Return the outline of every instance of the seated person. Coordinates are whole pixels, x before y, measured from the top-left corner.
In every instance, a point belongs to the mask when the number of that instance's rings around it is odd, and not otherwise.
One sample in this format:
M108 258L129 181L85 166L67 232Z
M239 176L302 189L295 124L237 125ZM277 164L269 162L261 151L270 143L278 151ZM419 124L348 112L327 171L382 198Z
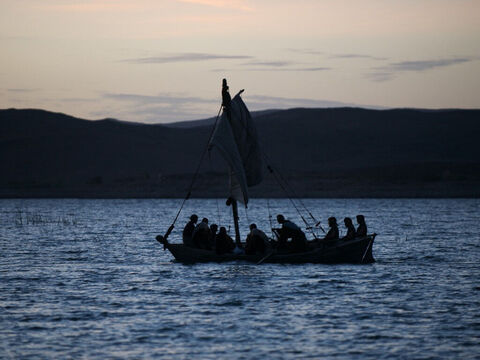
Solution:
M359 237L363 237L367 236L367 228L364 216L362 215L357 215L356 218L357 222L359 225L356 231L356 236Z
M210 235L210 229L208 225L208 220L207 218L203 218L201 223L196 226L192 236L193 242L194 247L202 249L206 249L208 247L208 243Z
M307 246L306 237L304 233L296 224L289 220L285 219L283 215L279 214L277 217L277 221L282 225L282 229L278 229L279 237L279 248L285 247L289 248L293 252L301 252L306 250ZM290 238L292 239L291 243L287 244L287 240Z
M215 248L216 254L220 254L219 255L227 253L232 253L232 252L235 247L234 243L231 237L227 234L226 229L225 227L220 227L219 233L217 235L215 239Z
M353 224L352 219L348 217L347 217L345 218L344 219L344 223L347 229L347 233L343 238L342 236L342 240L351 240L355 238L356 234L355 228Z
M216 224L212 224L211 226L210 224L210 231L208 245L207 250L211 250L214 248L215 244L215 239L217 235L217 231L218 227Z
M182 234L183 242L184 245L193 247L193 235L195 228L195 224L196 224L198 220L198 216L196 214L192 214L190 217L190 221L185 226Z
M328 220L328 225L329 223L330 228L323 240L330 241L338 240L339 238L339 234L337 222L335 217L330 217Z
M252 223L249 227L251 231L247 237L246 242L245 253L249 255L260 254L265 254L266 245L268 242L268 238L265 233L257 228L256 224Z

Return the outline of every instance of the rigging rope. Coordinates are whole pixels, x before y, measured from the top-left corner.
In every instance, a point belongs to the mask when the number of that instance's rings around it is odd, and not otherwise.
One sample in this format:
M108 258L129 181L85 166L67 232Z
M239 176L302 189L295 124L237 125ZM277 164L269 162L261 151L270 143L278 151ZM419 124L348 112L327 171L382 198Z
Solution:
M325 234L325 231L321 225L319 220L318 222L311 212L304 203L294 190L293 188L281 173L281 172L276 169L274 170L272 166L270 165L271 161L269 159L268 155L263 151L262 151L266 161L268 170L274 175L275 180L276 180L291 202L294 202L288 193L289 190L293 196L300 204L314 222L315 226L318 226ZM295 208L306 224L307 227L309 227L308 223L304 219L297 207L295 205ZM279 177L277 178L274 173L277 173ZM285 185L284 187L281 182L281 180ZM289 188L288 191L287 187Z
M269 170L274 176L275 179L285 193L287 197L291 202L297 212L304 222L307 228L313 229L310 227L290 195L289 194L286 188L286 186L290 188L290 190L293 195L301 205L306 212L307 212L314 222L314 226L319 226L321 230L325 233L325 231L321 225L319 220L318 222L310 211L300 199L288 182L277 169L276 171L285 184L285 187L279 180L275 175L272 167L270 166L271 162L269 158L264 149L265 148L259 137L256 138L260 145L260 149ZM250 137L252 135L249 130L247 126L243 122L239 122ZM314 234L312 229L312 234L316 237L315 232ZM240 94L244 91L242 90L239 94Z
M245 214L248 226L249 224L250 226L250 222L248 214L248 209L247 207L243 208L245 209Z
M285 192L286 193L288 198L299 215L305 224L307 230L311 230L313 236L316 238L316 234L315 234L302 214L293 200L290 196L289 196L287 191L283 185L280 181L278 181L277 177L270 165L267 165L267 167L270 173L273 174L274 177L277 181L280 186Z
M272 217L270 209L269 198L267 198L267 207L269 222L270 227L272 234L272 239L276 238L275 237L275 235L273 231Z
M316 235L313 231L290 195L286 187L288 187L291 192L303 208L316 223L315 226L319 226L321 230L325 233L325 230L320 226L320 221L317 221L313 215L298 197L293 189L278 170L274 172L267 155L263 149L263 143L261 149L262 154L266 161L268 170L272 173L275 179L286 195L305 224L307 229L311 230L314 237L316 237ZM210 142L214 132L223 106L221 105L205 148L202 154L191 182L187 193L178 211L172 224L165 235L165 239L170 234L183 208L186 201L190 198L192 189L198 175L202 163L206 153L209 149ZM248 134L249 130L242 121L241 124ZM272 228L271 219L270 208L268 208L270 224ZM260 138L256 140L261 144ZM218 203L217 201L218 214L219 212ZM248 215L246 212L247 220L248 222ZM280 178L276 176L277 172ZM281 183L282 181L286 184L285 185Z
M222 109L222 105L221 105L209 137L204 151L203 151L195 172L190 183L188 191L171 225L163 238L167 238L173 229L176 222L183 208L186 201L190 198L192 189L197 177L202 163L206 153L208 151L211 139L213 135Z
M218 197L215 197L216 202L217 214L217 224L218 226L221 222L221 218L219 205L219 201ZM213 168L212 164L210 148L208 151L209 165L210 171L213 175Z

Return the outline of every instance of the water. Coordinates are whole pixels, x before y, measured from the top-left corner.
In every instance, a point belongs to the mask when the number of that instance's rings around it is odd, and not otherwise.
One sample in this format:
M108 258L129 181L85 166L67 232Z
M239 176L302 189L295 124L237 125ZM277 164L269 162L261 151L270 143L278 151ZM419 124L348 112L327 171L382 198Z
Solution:
M362 359L397 358L401 359L480 358L480 232L479 227L480 199L426 200L303 200L313 213L320 218L365 215L370 231L379 233L374 247L375 265L256 265L237 263L221 264L184 265L172 262L172 256L153 240L155 235L166 230L180 205L180 200L0 200L0 358L117 358L288 359L309 358ZM190 200L171 239L178 237L188 215L194 212L224 226L232 220L222 200ZM241 223L244 234L249 221L254 221L263 229L269 229L266 200L253 200L248 213L241 211ZM287 200L270 200L271 215L281 212L301 224Z

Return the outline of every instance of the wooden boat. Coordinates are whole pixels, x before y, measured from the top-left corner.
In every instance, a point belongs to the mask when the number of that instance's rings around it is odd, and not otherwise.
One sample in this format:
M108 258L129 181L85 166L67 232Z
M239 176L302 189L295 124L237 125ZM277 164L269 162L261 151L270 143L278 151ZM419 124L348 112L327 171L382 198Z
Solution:
M300 263L369 263L374 262L372 248L376 234L370 235L349 240L326 241L319 239L315 239L307 243L308 251L300 252L290 252L283 250L276 250L274 246L262 255L228 254L219 255L212 251L200 249L180 244L169 243L167 239L172 231L186 200L190 198L192 188L202 161L207 151L214 148L222 155L229 167L230 183L230 192L226 205L231 206L235 232L236 248L243 249L241 241L238 212L238 202L243 203L246 208L249 200L248 188L262 182L265 167L273 174L281 188L285 190L285 184L277 179L282 178L281 174L275 174L273 166L263 162L269 158L261 150L255 126L248 109L241 97L242 90L231 100L226 82L224 78L222 88L222 105L218 114L206 148L203 153L187 194L172 224L164 236L158 235L156 240L164 245L164 249L168 249L178 262L186 263L242 261L257 263L287 263L291 264ZM304 207L315 225L309 224L296 206L293 198L286 193L306 226L311 230L320 224L309 211ZM305 236L297 226L291 223L302 235L305 240ZM279 234L272 229L278 239ZM220 113L223 108L223 112L220 118Z
M273 250L268 251L264 254L250 255L229 253L220 255L211 250L198 249L181 244L171 244L161 236L157 237L157 240L164 245L164 249L168 249L174 257L176 261L186 264L216 262L216 263L240 261L258 264L263 263L297 264L310 263L322 263L326 264L339 263L343 263L366 264L375 262L372 252L373 245L376 234L372 234L365 237L357 238L350 240L339 240L332 242L322 242L318 240L310 242L310 250L305 252L296 253L292 253Z

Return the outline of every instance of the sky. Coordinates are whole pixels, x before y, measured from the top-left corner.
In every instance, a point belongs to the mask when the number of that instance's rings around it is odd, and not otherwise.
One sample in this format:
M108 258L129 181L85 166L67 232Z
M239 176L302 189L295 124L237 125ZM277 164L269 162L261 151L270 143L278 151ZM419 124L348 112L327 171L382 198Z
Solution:
M480 108L480 0L160 0L0 0L0 108L39 108L89 119L114 118L129 121L160 123L199 119L216 116L221 102L221 79L227 77L232 95L244 88L243 98L251 110L299 107L360 106L379 108L403 107L426 108Z

